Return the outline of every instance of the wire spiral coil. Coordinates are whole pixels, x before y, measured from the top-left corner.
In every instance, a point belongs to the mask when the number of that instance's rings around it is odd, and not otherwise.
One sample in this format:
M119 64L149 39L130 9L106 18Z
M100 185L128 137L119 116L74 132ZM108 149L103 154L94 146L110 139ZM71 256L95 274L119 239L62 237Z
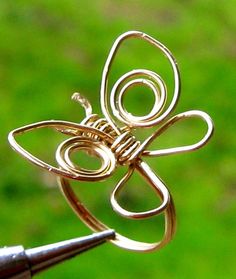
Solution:
M9 142L13 148L31 162L38 166L55 174L59 177L60 187L65 197L72 208L85 224L95 231L105 230L109 228L96 218L85 206L80 200L70 185L69 179L84 181L95 181L102 180L112 175L117 165L127 166L128 170L112 191L110 200L114 211L125 218L134 219L145 219L163 213L165 217L165 230L162 240L152 243L140 242L127 238L116 232L116 239L110 241L119 246L131 250L146 252L159 249L168 243L174 235L176 223L174 204L170 193L163 181L152 170L142 159L146 156L160 156L192 151L204 146L213 134L213 123L210 117L204 112L196 110L184 112L167 119L175 107L179 98L180 90L180 79L178 67L172 54L165 46L147 34L137 31L131 31L123 34L117 38L112 47L105 64L102 75L100 98L101 107L104 118L92 113L92 107L86 98L78 93L73 94L72 99L80 103L85 110L86 117L79 124L66 121L44 121L25 126L14 130L9 135ZM144 69L133 70L120 77L108 94L108 76L110 72L112 63L122 42L131 38L135 38L143 40L157 48L166 58L173 72L174 82L174 87L171 100L167 103L167 87L161 77L155 72ZM71 137L59 145L56 152L57 168L39 159L19 145L16 140L17 135L36 129L47 127L54 129ZM206 122L207 130L203 137L196 143L190 145L157 150L147 150L148 146L171 126L178 122L189 118L199 118ZM161 204L155 208L139 212L130 211L122 207L118 201L118 196L134 172L138 172L161 200ZM155 99L152 110L145 116L135 116L128 112L124 106L124 97L130 89L139 86L146 87L152 91ZM72 161L72 154L81 150L101 159L101 167L95 170L80 167ZM132 132L135 128L152 127L160 124L158 129L142 142L137 140ZM114 118L125 126L118 127Z

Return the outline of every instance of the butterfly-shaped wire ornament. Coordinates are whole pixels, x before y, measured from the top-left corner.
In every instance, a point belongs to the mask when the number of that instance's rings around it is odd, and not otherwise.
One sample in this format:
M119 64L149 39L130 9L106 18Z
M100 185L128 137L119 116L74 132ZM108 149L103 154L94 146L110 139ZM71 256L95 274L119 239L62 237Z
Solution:
M180 77L177 63L169 50L161 43L147 34L137 31L129 31L119 36L113 44L105 64L102 75L100 98L101 107L104 118L92 113L92 108L87 99L78 93L73 94L72 98L82 105L85 110L86 116L80 124L64 121L51 120L34 123L11 131L9 135L9 141L14 150L21 154L32 163L58 176L59 185L66 199L72 208L85 224L94 231L101 231L109 228L94 216L79 199L70 184L69 179L84 181L99 181L111 176L118 165L124 165L128 166L127 172L114 188L111 195L111 203L114 210L123 217L134 219L143 219L163 213L165 217L165 231L161 240L154 243L139 242L128 238L116 232L116 239L110 241L117 245L130 250L141 251L149 251L159 249L169 242L174 235L176 223L174 204L170 193L163 181L152 170L147 163L143 161L143 157L161 156L192 151L202 147L209 140L213 133L213 123L210 117L204 112L197 110L188 111L176 115L166 120L175 107L180 95ZM167 59L173 72L174 84L172 99L166 108L167 92L165 83L157 73L144 69L138 69L130 71L119 78L108 94L108 77L112 63L122 42L131 38L136 38L144 40L161 51ZM53 128L60 132L72 136L59 145L56 152L56 159L58 163L58 167L53 166L37 158L18 144L15 137L26 132L43 127ZM147 150L149 145L172 125L186 118L201 118L207 125L207 131L200 141L191 145L157 150ZM119 204L117 197L135 170L138 172L154 190L156 194L161 200L161 204L156 208L140 212L133 212L126 209ZM151 112L145 116L134 116L126 110L123 104L125 94L134 86L143 86L152 90L155 100ZM70 156L79 149L101 158L101 167L96 170L85 169L73 163ZM142 127L151 127L159 124L161 126L143 142L138 141L131 132L135 129ZM124 126L118 127L113 117L119 120Z

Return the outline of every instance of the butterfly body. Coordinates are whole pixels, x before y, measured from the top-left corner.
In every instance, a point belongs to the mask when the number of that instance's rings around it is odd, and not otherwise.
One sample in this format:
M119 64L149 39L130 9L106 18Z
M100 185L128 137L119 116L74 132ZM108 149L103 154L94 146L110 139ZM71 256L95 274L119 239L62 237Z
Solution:
M133 162L130 159L132 155L137 150L141 143L135 139L135 136L131 133L130 129L125 128L121 129L117 128L116 131L105 118L101 118L100 119L98 115L91 115L91 117L87 118L80 123L82 124L100 130L100 131L105 133L108 135L112 138L112 142L110 141L105 141L104 143L110 148L119 164L124 165L130 164ZM95 135L94 138L98 140L99 140L99 137ZM88 134L88 136L92 136L90 135ZM116 132L119 131L119 133Z

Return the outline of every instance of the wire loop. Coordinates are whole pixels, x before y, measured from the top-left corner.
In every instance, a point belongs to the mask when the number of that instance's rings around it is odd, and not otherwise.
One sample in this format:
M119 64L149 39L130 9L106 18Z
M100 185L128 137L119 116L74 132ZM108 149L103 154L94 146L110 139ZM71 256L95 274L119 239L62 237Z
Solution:
M122 76L115 84L112 89L110 99L110 103L113 114L122 122L126 125L133 127L146 127L153 126L160 121L158 116L160 115L164 107L166 101L167 93L166 86L160 76L153 72L145 69L139 70L134 70ZM124 96L131 87L138 86L142 86L142 85L146 86L153 92L155 99L152 110L148 115L142 116L134 116L130 113L126 111L123 104L124 100ZM135 78L131 81L130 78Z
M111 115L112 114L117 117L123 122L132 127L147 127L155 125L162 122L173 110L175 107L179 98L180 92L180 76L177 64L174 57L168 49L161 43L155 39L148 35L142 32L136 31L129 31L119 36L115 41L110 51L103 70L102 77L100 93L100 101L103 114L109 123L113 126L114 130L118 132L116 124L114 120ZM146 124L143 120L140 124L139 119L131 117L131 119L124 110L122 110L122 105L118 105L121 109L117 108L114 96L116 93L118 85L129 77L134 76L138 76L143 75L153 82L154 82L155 86L158 85L156 89L161 89L160 95L161 99L166 97L164 92L165 90L161 87L165 87L164 83L159 75L149 70L138 69L130 72L122 76L117 82L111 92L111 97L110 95L112 111L110 113L108 102L109 104L108 83L108 77L111 70L111 67L119 48L124 41L132 38L135 38L143 40L154 46L156 48L160 50L162 54L166 57L169 63L173 73L174 83L174 87L172 99L169 105L165 110L159 117L154 119L150 118ZM158 112L161 112L162 106L165 104L162 100L158 105ZM157 112L156 116L159 114Z
M109 148L105 145L98 141L94 141L94 140L87 137L77 136L79 137L74 137L67 140L60 144L56 152L56 159L60 167L61 168L71 173L72 173L76 176L81 180L86 180L91 181L103 179L111 175L114 170L116 166L116 160L113 154ZM103 162L100 168L96 170L92 170L86 169L74 164L71 160L71 154L80 150L86 151L89 155L94 155L99 158Z

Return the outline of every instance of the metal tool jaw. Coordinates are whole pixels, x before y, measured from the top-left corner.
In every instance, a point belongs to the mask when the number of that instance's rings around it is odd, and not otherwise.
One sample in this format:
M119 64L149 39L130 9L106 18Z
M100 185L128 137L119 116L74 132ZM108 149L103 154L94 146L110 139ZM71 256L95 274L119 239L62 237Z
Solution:
M51 267L58 263L62 262L83 252L91 249L101 244L106 242L106 240L115 238L115 232L112 230L109 230L98 233L95 233L91 235L87 236L64 241L39 247L25 250L23 246L4 247L0 249L0 279L30 279L34 275Z

